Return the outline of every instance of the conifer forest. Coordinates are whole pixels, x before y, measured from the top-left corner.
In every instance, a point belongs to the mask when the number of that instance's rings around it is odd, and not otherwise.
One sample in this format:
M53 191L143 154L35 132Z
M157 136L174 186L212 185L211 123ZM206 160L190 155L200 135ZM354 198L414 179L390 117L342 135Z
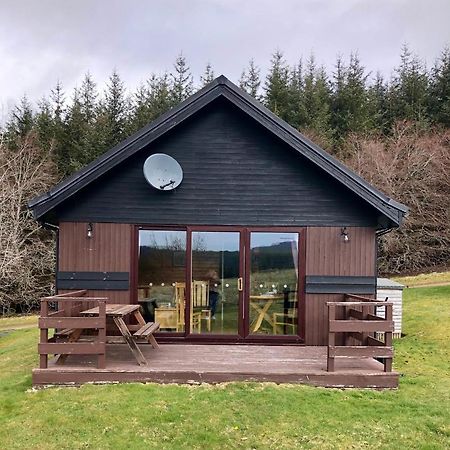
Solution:
M277 115L388 195L407 205L410 209L404 226L380 238L378 257L380 274L407 273L448 267L450 258L450 49L444 49L432 67L428 66L405 45L399 52L398 64L389 78L367 70L357 53L336 59L333 70L326 70L315 55L288 62L280 50L273 52L267 72L260 68L268 62L250 60L236 83ZM19 101L0 130L0 179L2 187L0 195L0 313L27 312L36 307L39 297L51 292L55 261L54 234L36 224L27 207L28 201L79 169L186 98L219 75L208 62L201 77L192 75L187 57L180 53L169 72L141 75L147 80L136 88L127 88L118 71L113 71L108 80L95 80L88 72L73 91L67 92L60 81L35 105L25 96Z

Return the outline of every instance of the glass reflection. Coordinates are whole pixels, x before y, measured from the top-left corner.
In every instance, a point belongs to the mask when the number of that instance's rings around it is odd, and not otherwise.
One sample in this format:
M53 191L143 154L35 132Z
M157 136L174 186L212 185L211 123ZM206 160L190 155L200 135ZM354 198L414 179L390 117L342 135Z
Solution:
M297 298L298 276L298 233L278 233L252 232L250 238L250 334L280 335L297 335Z
M186 232L169 230L139 230L139 239L138 282L138 300L144 310L144 316L147 321L159 321L161 331L175 331L180 332L184 331L185 287L186 255Z
M239 232L192 232L192 284L191 307L191 333L238 334L238 317L239 295L238 287L239 271L239 242L240 236Z

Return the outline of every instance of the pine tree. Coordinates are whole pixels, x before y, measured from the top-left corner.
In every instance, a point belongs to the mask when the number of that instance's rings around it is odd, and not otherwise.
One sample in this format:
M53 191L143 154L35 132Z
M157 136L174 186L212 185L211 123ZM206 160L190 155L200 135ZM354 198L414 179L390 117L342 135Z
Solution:
M366 84L368 75L365 70L356 54L351 54L348 67L345 66L340 56L338 58L334 75L334 84L332 108L332 125L336 142L342 141L347 136L349 132L361 132L366 131L371 128L371 119L369 115L369 105Z
M369 117L371 117L372 125L374 129L379 131L384 134L387 134L390 130L392 126L392 119L389 114L388 101L387 94L388 96L388 86L380 72L377 72L373 84L369 87L367 92L368 98L368 107Z
M439 59L434 66L431 72L431 76L428 97L428 110L432 121L442 124L447 127L450 127L450 50L447 46L443 51Z
M188 65L186 59L182 53L176 58L174 66L174 71L170 73L172 83L171 92L171 99L174 106L189 97L193 92L193 78Z
M97 124L99 128L99 133L98 138L101 144L93 157L97 156L118 143L126 137L125 134L129 109L129 102L125 95L125 87L117 71L115 69L109 79L103 101L99 102L98 111L99 109Z
M149 92L148 88L146 84L141 84L133 95L131 102L131 110L132 108L131 118L128 125L129 132L132 133L140 129L146 125L151 119L149 118L151 117L149 105Z
M64 175L68 175L80 169L93 159L93 155L87 151L85 143L86 137L86 123L82 108L80 97L79 89L75 88L71 105L68 109L66 119L64 125L64 140L63 145L59 148L57 164L60 172Z
M260 100L259 90L261 85L260 74L260 69L255 64L254 59L250 59L248 68L243 70L239 83L240 87L246 91L250 95L256 99Z
M55 122L62 123L64 118L65 108L65 97L62 85L60 81L58 81L54 89L51 90L50 98L54 115Z
M283 119L287 120L289 113L289 69L281 51L277 50L272 56L271 63L271 67L267 76L264 88L265 94L264 102L267 107L277 115Z
M402 49L400 66L396 70L396 74L391 83L391 88L389 94L391 112L394 119L403 119L421 122L425 124L428 119L426 112L428 85L428 78L426 70L423 63L417 56L412 54L405 44Z
M302 60L300 60L297 66L293 67L290 73L289 88L289 104L288 121L294 128L298 129L306 125L306 118L307 114L306 110L304 92L304 85Z
M148 81L149 89L149 99L150 119L154 120L167 111L172 107L171 98L171 94L169 76L166 72L164 74L158 77L155 77Z
M157 118L170 109L172 105L172 101L170 88L169 75L165 73L159 77L153 73L145 85L141 85L138 89L133 98L133 107L132 116L129 125L130 133L138 130Z
M34 125L34 117L32 107L26 95L21 98L19 105L16 105L12 112L9 120L6 125L6 129L4 135L7 145L11 148L16 148L19 140L23 139L32 129Z
M79 98L81 109L81 111L84 116L86 123L90 125L94 124L96 118L97 108L97 100L98 94L96 89L96 85L92 77L88 71L85 76L80 89L79 94Z
M55 135L55 125L51 103L45 98L42 98L38 105L39 109L35 117L35 129L36 127L38 141L40 148L47 151L51 149L54 143Z
M108 120L108 112L102 109L102 106L98 100L97 86L89 72L84 77L79 93L80 112L82 115L84 123L83 130L83 134L80 139L81 153L87 163L101 154L116 143L123 139L126 135L126 120L123 121L123 129L116 138L108 141L108 137L114 132L114 128ZM107 98L105 98L105 105ZM118 82L120 83L120 77Z
M214 80L215 76L214 71L210 62L208 62L205 69L204 74L200 77L201 85L202 86L204 86L208 84Z
M50 97L50 102L53 114L54 151L55 159L60 175L70 173L67 163L67 127L65 123L66 115L66 111L65 96L61 82L58 81L54 89L51 90Z
M306 116L305 117L305 131L312 131L313 134L317 135L323 145L329 147L332 142L332 134L330 125L331 115L331 90L329 81L325 70L323 66L319 68L316 67L315 59L312 54L307 62L304 78L304 100Z

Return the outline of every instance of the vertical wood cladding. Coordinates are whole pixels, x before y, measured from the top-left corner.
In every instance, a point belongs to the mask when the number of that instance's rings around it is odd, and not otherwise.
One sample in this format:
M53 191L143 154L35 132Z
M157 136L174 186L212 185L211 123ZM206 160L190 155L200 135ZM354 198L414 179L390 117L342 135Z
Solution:
M376 276L376 241L375 228L347 227L350 240L346 243L342 240L340 227L309 227L307 231L306 254L306 275L347 276ZM305 305L305 345L327 345L327 308L326 303L332 301L342 301L343 294L306 294Z
M131 259L132 225L126 224L102 223L93 223L93 238L87 238L87 231L88 223L62 222L59 226L59 256L58 269L62 272L129 272L131 277ZM88 295L95 296L108 297L111 303L130 303L130 290L115 291L111 290L88 290Z

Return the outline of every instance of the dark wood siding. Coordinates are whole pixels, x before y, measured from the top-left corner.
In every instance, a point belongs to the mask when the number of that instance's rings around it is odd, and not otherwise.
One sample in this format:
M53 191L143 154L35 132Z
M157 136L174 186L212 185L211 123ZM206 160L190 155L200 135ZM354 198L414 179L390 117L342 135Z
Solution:
M218 99L194 116L159 139L62 204L56 211L58 220L153 224L279 225L340 225L373 226L377 223L376 211L345 187L321 171L264 128L224 99ZM159 152L170 154L179 161L184 171L184 182L174 192L157 192L146 183L142 171L144 161L150 154Z
M349 227L347 230L350 238L349 242L344 243L340 235L341 229L337 227L309 227L307 231L306 246L306 276L376 276L376 240L374 228ZM327 345L327 308L326 303L330 301L342 301L343 294L305 294L305 345Z
M93 238L87 239L87 229L88 223L74 223L62 222L59 228L59 252L58 271L63 272L127 272L131 274L131 260L132 226L128 224L100 223L93 223ZM130 303L130 290L91 290L87 294L92 296L108 297L111 303ZM66 292L62 289L59 293Z

